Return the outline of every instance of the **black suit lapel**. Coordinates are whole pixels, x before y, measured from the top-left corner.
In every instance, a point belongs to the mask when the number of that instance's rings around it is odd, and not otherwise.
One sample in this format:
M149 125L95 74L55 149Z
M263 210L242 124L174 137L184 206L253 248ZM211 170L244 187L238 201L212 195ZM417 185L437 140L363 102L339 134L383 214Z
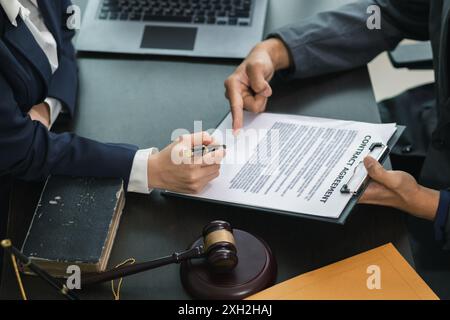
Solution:
M3 9L4 8L0 8L0 37L3 36L5 28L5 24L7 17L6 19L6 15Z
M8 43L15 48L36 68L43 78L47 84L49 83L52 75L51 67L49 63L48 59L45 54L39 46L32 34L27 27L20 17L17 18L18 27L15 27L8 23L5 28L4 39Z

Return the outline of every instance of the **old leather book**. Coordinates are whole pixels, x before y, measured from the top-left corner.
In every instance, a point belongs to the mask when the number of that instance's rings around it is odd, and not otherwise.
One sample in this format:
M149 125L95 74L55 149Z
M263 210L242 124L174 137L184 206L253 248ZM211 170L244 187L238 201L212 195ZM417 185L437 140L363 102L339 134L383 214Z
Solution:
M104 271L106 268L124 205L124 194L123 183L121 179L74 178L54 176L48 179L44 188L38 205L22 248L23 253L39 266L55 276L60 277L69 276L65 273L69 265L78 265L83 273ZM23 272L28 273L26 267Z

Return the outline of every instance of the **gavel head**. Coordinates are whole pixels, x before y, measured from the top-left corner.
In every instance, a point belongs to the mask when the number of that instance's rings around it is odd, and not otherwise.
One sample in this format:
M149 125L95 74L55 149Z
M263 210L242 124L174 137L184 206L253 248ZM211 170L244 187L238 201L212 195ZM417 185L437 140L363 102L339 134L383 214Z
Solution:
M220 221L213 221L206 226L203 230L204 250L207 261L213 267L214 271L221 273L232 271L236 266L238 262L237 251L233 232L231 226L228 222Z

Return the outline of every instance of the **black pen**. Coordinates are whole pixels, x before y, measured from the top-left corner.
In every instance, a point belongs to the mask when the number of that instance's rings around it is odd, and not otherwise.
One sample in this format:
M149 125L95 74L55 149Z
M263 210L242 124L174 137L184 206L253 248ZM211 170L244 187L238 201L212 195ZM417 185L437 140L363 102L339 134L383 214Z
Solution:
M192 157L196 157L203 156L209 153L217 151L222 149L226 150L226 145L202 145L200 146L196 146L192 148L189 155L188 156Z

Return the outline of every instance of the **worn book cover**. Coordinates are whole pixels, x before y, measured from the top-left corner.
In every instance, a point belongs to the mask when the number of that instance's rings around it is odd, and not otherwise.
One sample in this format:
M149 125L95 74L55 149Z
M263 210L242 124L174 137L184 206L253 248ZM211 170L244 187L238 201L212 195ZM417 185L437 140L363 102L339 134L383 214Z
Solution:
M82 272L103 272L106 268L124 205L124 194L123 181L118 179L73 178L67 177L53 176L48 178L22 248L23 253L39 266L55 276L60 277L66 276L66 270L69 265L78 265ZM24 272L29 272L25 267Z

